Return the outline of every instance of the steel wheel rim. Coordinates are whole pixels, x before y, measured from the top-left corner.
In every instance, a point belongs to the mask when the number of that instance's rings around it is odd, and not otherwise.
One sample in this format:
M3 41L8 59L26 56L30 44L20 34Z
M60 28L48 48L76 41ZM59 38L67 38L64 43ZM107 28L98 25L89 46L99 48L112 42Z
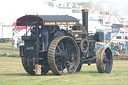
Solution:
M102 48L98 49L98 50L96 54L97 58L96 56L96 61L97 69L99 73L110 73L112 69L113 61L112 53L110 49L108 48Z

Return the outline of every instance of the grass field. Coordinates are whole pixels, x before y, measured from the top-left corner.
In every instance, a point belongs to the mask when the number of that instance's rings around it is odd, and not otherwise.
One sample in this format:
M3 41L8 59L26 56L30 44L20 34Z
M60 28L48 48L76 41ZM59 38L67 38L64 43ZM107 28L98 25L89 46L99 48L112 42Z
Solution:
M17 54L18 56L19 52L17 48L12 48L12 43L11 42L7 42L5 43L0 43L0 53L1 53L5 54L3 53L10 54Z
M80 72L70 75L66 75L58 76L54 75L51 71L47 74L43 76L31 76L25 72L22 66L21 60L20 57L0 57L0 85L91 85L89 84L94 85L128 85L128 60L114 60L114 63L112 73L108 74L102 73L98 73L97 70L96 65L94 64L90 66L86 65L83 65L82 70ZM11 42L7 43L0 43L0 53L14 54L18 54L20 52L12 48L11 43ZM2 49L3 48L5 49Z
M8 48L12 48L12 44L13 43L9 42L4 43L0 42L0 47Z
M94 85L128 85L128 60L114 60L114 63L112 73L108 74L102 73L97 73L96 65L94 64L90 66L84 65L83 66L81 71L77 73L70 75L57 76L52 73L53 72L47 72L49 73L44 76L31 76L25 72L23 68L21 63L21 59L18 57L0 57L0 85L91 85L89 84Z

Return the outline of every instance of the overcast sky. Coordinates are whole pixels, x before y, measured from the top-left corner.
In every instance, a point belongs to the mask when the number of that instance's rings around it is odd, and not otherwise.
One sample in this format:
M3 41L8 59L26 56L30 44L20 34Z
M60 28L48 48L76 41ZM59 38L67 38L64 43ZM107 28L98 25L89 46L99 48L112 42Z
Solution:
M0 21L4 23L6 23L6 22L10 24L12 22L17 18L26 14L27 14L31 13L32 15L32 12L36 14L37 14L37 12L39 9L39 7L43 7L39 5L43 4L42 0L1 0L0 3Z
M5 23L9 23L9 24L16 20L17 18L26 14L39 14L43 13L41 14L46 14L47 10L50 14L52 13L54 12L52 12L50 13L51 9L45 5L44 5L43 1L47 1L45 0L0 0L0 22ZM128 1L126 0L90 0L97 4L105 6L105 4L108 4L106 3L99 3L99 1L113 1L111 2L116 3L120 4L118 8L124 8L123 5L127 5L126 1L127 3ZM86 0L78 0L81 1L88 1ZM59 0L60 2L63 0ZM74 1L74 0L70 0L72 1ZM67 0L69 1L71 1L69 0ZM120 6L121 5L123 6Z

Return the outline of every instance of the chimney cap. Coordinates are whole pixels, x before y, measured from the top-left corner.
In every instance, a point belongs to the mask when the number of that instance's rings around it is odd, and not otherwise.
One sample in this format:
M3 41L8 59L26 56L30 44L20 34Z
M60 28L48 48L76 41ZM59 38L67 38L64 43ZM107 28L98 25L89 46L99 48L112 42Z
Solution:
M90 10L86 9L83 9L80 11L84 12L88 12Z

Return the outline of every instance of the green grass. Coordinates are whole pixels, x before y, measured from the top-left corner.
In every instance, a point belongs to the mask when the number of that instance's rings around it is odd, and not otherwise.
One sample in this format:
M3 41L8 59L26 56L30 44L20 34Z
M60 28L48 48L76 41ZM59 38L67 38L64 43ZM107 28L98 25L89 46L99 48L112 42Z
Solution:
M11 54L19 54L19 51L11 50L0 50L0 53L4 53Z
M17 48L12 48L12 46L11 42L8 42L4 43L0 43L0 53L6 54L4 53L9 54L19 54L19 50L18 52ZM4 48L4 49L3 50L3 48Z
M128 60L114 60L114 63L112 72L109 74L101 73L97 73L96 65L94 64L90 66L84 65L83 66L81 71L77 73L69 75L65 75L59 76L54 75L51 71L47 74L44 76L31 76L25 72L22 66L20 57L0 57L0 85L91 85L89 84L94 85L128 85Z
M42 76L31 76L25 72L22 66L21 60L20 57L0 57L0 85L91 85L89 84L94 85L128 85L128 60L114 60L114 63L112 72L110 74L100 73L97 72L97 69L95 64L91 65L92 66L83 65L82 70L80 72L70 75L66 75L58 76L54 75L51 71L46 75ZM0 53L14 54L18 54L19 52L20 51L10 50L6 50L0 49ZM0 48L12 48L11 43L12 42L7 42L9 43L0 43Z
M0 42L0 47L11 48L12 48L12 43L10 42L6 42L4 43Z

